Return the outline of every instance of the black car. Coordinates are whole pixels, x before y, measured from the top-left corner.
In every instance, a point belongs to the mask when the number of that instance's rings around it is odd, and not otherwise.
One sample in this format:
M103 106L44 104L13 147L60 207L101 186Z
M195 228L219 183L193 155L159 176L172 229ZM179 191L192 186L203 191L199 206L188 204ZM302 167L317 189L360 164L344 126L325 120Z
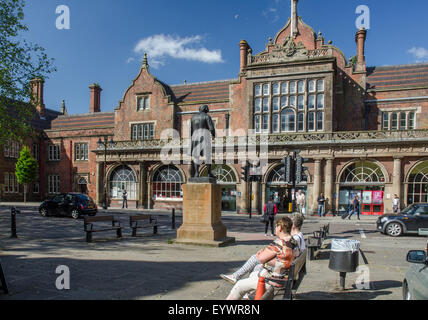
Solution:
M39 212L41 216L45 217L51 215L59 215L70 216L74 219L78 219L80 216L84 215L95 216L98 210L97 206L93 200L88 196L84 194L74 193L68 193L66 194L60 194L56 195L53 199L43 201L39 208Z
M399 214L389 214L381 216L376 222L377 230L384 234L387 234L391 236L396 237L403 235L401 234L410 233L419 234L421 230L419 229L428 229L428 203L417 203L411 205L405 209Z

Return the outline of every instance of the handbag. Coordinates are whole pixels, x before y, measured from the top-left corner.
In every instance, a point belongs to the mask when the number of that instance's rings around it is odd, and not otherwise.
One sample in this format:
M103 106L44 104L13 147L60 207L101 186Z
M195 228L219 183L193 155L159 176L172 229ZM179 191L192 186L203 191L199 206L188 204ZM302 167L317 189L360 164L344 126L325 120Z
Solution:
M266 223L270 221L269 220L267 214L263 214L260 218L260 222L262 223Z

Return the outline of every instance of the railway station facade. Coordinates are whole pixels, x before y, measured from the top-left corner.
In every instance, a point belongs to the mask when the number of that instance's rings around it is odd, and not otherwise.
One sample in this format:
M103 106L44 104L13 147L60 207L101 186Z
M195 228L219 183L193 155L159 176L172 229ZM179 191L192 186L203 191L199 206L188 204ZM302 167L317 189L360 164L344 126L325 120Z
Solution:
M254 54L250 44L243 39L236 48L240 63L235 79L169 86L152 75L147 57L143 60L140 70L113 112L101 112L101 87L97 83L90 86L91 99L88 114L68 115L64 106L59 114L45 108L43 101L43 80L35 80L32 86L40 101L38 109L46 123L40 130L40 141L32 141L33 151L39 161L40 179L30 190L30 198L36 200L64 192L87 192L99 205L103 202L104 187L111 206L120 205L123 190L127 189L129 205L143 209L159 209L182 208L181 186L189 180L190 168L187 147L189 143L189 121L202 104L207 104L218 132L213 145L214 162L213 171L222 187L222 209L246 214L250 205L256 213L271 196L279 197L281 211L288 212L293 192L285 182L281 170L281 160L295 150L301 150L301 155L308 159L308 180L297 187L306 193L307 213L316 211L318 195L322 192L327 199L327 211L344 211L353 194L361 194L364 214L379 214L391 211L393 194L400 195L402 206L417 202L428 202L428 64L368 67L365 56L366 30L362 29L355 34L356 56L348 60L341 50L325 40L321 33L316 33L292 9L292 15L284 27L266 45L265 51ZM0 158L4 179L1 196L2 201L20 200L23 189L12 178L16 147L11 141ZM263 163L261 181L252 183L253 197L248 195L249 183L241 180L241 169L252 150ZM97 143L105 137L110 141L105 148ZM206 175L206 168L202 166L200 175Z

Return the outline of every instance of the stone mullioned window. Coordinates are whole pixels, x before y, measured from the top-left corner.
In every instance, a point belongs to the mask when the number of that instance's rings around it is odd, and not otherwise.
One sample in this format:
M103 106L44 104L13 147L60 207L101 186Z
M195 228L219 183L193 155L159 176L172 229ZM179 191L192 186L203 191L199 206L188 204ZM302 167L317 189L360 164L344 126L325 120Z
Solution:
M325 83L324 79L303 79L301 80L294 80L270 82L258 83L254 84L254 128L256 133L304 132L317 131L324 131L325 90Z

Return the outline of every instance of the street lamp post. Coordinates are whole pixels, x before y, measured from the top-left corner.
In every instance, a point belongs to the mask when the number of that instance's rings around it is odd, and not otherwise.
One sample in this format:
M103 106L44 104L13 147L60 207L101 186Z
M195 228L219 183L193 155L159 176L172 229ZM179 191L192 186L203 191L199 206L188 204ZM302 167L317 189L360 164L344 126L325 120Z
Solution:
M103 140L100 138L97 145L105 147L104 148L104 172L103 191L103 208L105 211L108 207L107 206L107 193L106 195L107 189L106 166L106 161L107 149L108 143L113 144L114 142L112 138L111 141L108 141L108 137L106 136L104 136L104 140Z

